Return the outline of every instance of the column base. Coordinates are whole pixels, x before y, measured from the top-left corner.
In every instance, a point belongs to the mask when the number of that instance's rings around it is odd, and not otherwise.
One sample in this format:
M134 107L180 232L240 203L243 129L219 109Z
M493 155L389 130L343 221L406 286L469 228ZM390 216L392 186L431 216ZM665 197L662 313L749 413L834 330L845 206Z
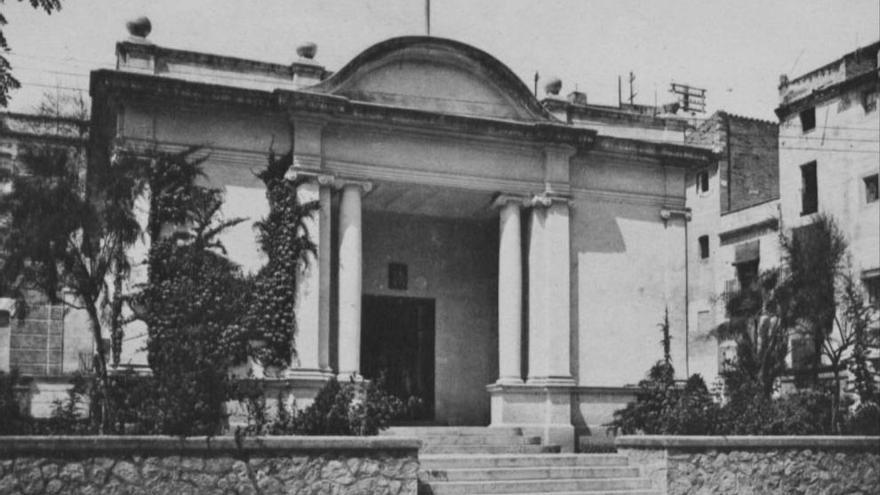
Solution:
M352 382L359 383L365 380L361 374L357 372L346 372L337 374L337 380L341 383L347 383Z
M319 392L334 375L331 371L325 370L296 368L284 370L273 376L264 376L260 377L250 376L245 377L239 376L239 380L243 382L251 382L261 390L265 403L267 413L271 416L275 415L280 406L292 412L293 409L302 410L311 405ZM247 403L231 400L226 402L226 409L229 416L229 425L232 431L239 426L245 426L248 420Z
M501 377L492 385L498 385L502 386L507 385L523 385L524 381L520 378L516 377Z
M559 445L563 452L573 452L575 443L574 430L571 419L571 385L538 385L531 383L512 385L495 383L486 387L491 396L491 427L520 427L526 436L540 436L545 445Z

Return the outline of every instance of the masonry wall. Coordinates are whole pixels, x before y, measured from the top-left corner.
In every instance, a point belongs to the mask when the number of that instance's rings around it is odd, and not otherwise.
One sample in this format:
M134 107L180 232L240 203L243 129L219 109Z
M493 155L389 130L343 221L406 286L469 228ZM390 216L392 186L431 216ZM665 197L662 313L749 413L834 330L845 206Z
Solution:
M619 437L616 441L619 453L629 458L630 464L639 467L641 475L652 478L653 488L663 495L770 493L851 493L874 494L880 493L877 477L880 470L880 437L682 437L648 436L644 437Z
M779 198L778 135L778 126L774 123L728 115L729 130L727 145L729 153L728 170L721 169L721 179L728 182L727 189L729 198L722 197L721 210L723 214L751 207L775 199Z
M573 370L579 385L587 387L620 387L640 381L651 365L662 358L660 325L668 308L672 337L672 358L678 375L684 377L686 352L685 271L685 221L680 215L665 221L661 218L661 209L684 204L684 169L597 154L573 162L572 175L573 200L571 215L572 310Z
M240 443L229 437L180 439L171 437L7 437L0 440L0 493L233 493L294 494L331 493L342 495L364 494L413 495L417 494L418 440L324 437L299 438L291 437L247 439Z

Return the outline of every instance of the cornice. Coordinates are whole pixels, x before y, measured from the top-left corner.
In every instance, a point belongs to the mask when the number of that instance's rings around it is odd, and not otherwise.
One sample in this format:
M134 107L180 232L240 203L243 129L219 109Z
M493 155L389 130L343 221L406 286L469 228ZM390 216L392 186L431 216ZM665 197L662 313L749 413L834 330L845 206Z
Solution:
M780 121L784 121L792 115L798 114L801 111L829 100L854 87L873 82L875 84L880 83L880 69L873 69L875 70L858 75L820 89L817 89L802 97L783 104L774 110Z
M684 166L690 168L702 167L716 161L716 155L710 150L698 147L614 137L599 135L595 141L594 150L609 153L638 158L657 160L661 161L664 165L675 166Z
M414 126L435 130L452 131L471 135L475 134L500 137L513 140L527 140L533 142L567 144L587 149L592 146L597 133L593 130L577 128L565 124L546 121L528 122L448 114L351 100L341 96L303 91L279 90L274 91L279 105L285 107L292 115L306 112L346 118L354 122L361 122L398 125L407 127Z
M779 228L779 219L776 217L771 217L760 221L732 229L719 233L719 238L721 245L727 245L737 241L742 240L747 237L752 237L770 231L777 231Z
M187 81L170 77L103 69L91 72L90 89L90 96L98 100L112 96L132 96L166 100L179 100L204 104L236 105L263 110L276 110L277 106L272 92L213 84Z
M527 196L544 189L544 184L540 181L522 181L469 175L444 173L420 170L395 168L369 164L337 160L326 160L324 170L330 173L355 179L429 185L462 189L492 192L502 191L506 193Z
M676 208L685 208L685 201L683 195L678 201L674 198L659 194L637 193L622 191L608 190L589 188L572 188L572 194L574 199L591 201L595 201L647 206L661 208L665 207Z

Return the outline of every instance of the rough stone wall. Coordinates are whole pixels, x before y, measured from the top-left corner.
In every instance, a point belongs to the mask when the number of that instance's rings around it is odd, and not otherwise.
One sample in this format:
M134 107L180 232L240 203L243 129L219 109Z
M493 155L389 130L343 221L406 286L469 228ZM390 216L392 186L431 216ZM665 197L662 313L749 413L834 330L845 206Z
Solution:
M413 495L417 494L417 474L419 466L415 450L406 452L384 451L282 452L240 455L231 453L194 454L180 455L166 454L132 455L124 453L95 455L61 454L57 456L0 454L0 494L21 493L145 494L150 493L198 494L313 494L364 495L368 494Z
M789 494L880 494L880 452L849 452L802 449L773 450L741 450L725 451L711 450L699 452L670 452L668 456L667 486L669 494L740 494L784 493Z

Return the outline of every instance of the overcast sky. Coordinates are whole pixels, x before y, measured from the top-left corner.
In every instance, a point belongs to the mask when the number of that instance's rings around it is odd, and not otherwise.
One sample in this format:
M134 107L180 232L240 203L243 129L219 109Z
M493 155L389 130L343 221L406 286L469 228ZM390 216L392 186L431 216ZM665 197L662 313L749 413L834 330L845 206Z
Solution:
M563 94L575 89L586 92L591 103L617 104L617 76L636 73L636 103L649 104L673 101L667 87L674 81L708 89L708 111L723 109L733 113L774 120L779 74L796 76L825 64L856 48L880 39L880 0L736 0L652 0L432 0L432 35L456 39L485 50L510 67L531 87L535 70L543 76L558 75L563 81ZM318 43L317 61L334 71L372 44L394 36L424 34L425 0L263 0L257 1L195 0L63 0L63 9L49 16L23 2L10 0L1 6L9 22L5 31L11 47L13 71L26 87L14 93L10 110L28 111L43 93L57 87L87 88L89 70L114 64L114 43L126 36L125 21L137 15L148 15L154 27L149 39L162 46L215 53L281 63L294 61L296 45L306 40Z

